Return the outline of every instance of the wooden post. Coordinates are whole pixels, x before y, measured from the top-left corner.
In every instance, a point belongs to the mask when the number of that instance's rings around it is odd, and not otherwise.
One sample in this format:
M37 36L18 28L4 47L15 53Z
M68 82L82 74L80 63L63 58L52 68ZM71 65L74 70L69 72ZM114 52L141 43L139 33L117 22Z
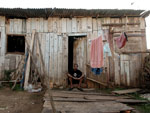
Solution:
M26 90L27 90L29 77L30 73L30 69L31 57L30 52L29 54L26 67L25 75L24 88ZM32 37L30 47L31 53L33 51L33 47L35 38L35 30L33 30L32 33Z
M40 74L38 70L39 70L37 66L36 67L36 62L34 61L34 57L37 58L34 56L33 55L32 51L31 53L29 42L28 44L27 40L25 40L26 42L28 51L30 54L32 62L35 67L38 74ZM44 81L42 77L40 75L40 78L43 84Z

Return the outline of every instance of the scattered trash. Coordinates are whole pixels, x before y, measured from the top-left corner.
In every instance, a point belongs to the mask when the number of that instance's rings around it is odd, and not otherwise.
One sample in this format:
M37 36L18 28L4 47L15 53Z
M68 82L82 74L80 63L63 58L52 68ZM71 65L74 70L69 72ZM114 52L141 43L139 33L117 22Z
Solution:
M31 84L29 84L27 88L28 92L41 92L42 91L42 87L36 87Z
M0 111L3 110L5 110L9 108L6 106L0 106Z

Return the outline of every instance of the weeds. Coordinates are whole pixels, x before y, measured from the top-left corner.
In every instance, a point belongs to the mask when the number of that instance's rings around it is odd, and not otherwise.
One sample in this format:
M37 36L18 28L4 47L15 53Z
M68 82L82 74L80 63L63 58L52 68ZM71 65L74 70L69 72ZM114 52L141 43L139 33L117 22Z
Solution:
M139 111L141 112L139 113L150 113L150 104L148 103L149 104L144 104L136 106L132 106Z
M148 100L145 98L141 97L139 93L135 92L137 93L129 94L132 96L136 99L139 100Z
M4 81L10 81L11 79L11 78L10 74L16 70L4 70Z

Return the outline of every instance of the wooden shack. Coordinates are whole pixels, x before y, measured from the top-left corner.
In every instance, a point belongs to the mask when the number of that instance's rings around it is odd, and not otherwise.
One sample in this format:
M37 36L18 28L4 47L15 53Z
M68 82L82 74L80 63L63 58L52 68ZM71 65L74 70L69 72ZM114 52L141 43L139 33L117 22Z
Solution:
M149 13L141 13L145 10L129 10L107 9L95 9L91 10L81 9L59 9L55 8L53 9L49 8L45 9L25 9L15 8L17 9L0 8L0 79L4 78L4 70L11 70L16 68L21 58L21 56L25 54L26 48L26 39L30 44L32 31L35 30L36 32L36 38L38 37L41 45L43 58L45 63L45 67L48 74L50 78L50 82L59 86L67 84L66 79L66 74L68 70L72 68L73 63L77 63L81 71L85 73L89 87L96 87L95 84L99 83L103 83L107 85L112 84L118 86L122 86L139 87L141 78L140 73L142 66L142 62L144 55L140 53L147 50L146 44L145 27L146 29L145 18ZM99 76L96 76L91 73L90 60L90 40L96 38L103 33L105 37L109 43L112 54L112 57L108 57L103 60L105 65L103 74ZM115 38L119 36L124 31L128 34L128 41L123 49L118 49L115 43ZM37 51L37 46L36 41L33 46L34 50L34 55L38 56ZM38 59L34 59L39 67L40 71L40 64Z

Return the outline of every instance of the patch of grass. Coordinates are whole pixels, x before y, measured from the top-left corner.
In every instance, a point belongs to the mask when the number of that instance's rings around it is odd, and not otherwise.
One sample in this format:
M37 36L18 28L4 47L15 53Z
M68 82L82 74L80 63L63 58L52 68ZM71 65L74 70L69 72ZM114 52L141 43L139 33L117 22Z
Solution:
M3 89L2 85L1 87L0 85L0 90Z
M127 88L117 87L113 90L115 91L124 90Z
M11 79L11 78L10 74L16 70L4 70L4 76L5 74L4 79L4 81L10 81Z
M20 84L16 84L16 85L13 90L14 91L23 91L23 90L20 86ZM9 86L11 89L14 83L9 83Z
M142 113L149 113L150 111L150 104L141 104L143 105L133 106L133 107Z
M105 89L103 91L107 93L110 93L114 90L110 88Z
M20 84L16 84L15 88L12 90L17 91L24 91L20 86Z
M133 96L135 99L140 100L148 100L145 98L141 97L139 93L135 92L137 93L129 94L129 95Z
M99 89L102 91L106 93L111 93L113 91L117 91L126 89L127 88L118 87L114 87L116 88L111 88Z

